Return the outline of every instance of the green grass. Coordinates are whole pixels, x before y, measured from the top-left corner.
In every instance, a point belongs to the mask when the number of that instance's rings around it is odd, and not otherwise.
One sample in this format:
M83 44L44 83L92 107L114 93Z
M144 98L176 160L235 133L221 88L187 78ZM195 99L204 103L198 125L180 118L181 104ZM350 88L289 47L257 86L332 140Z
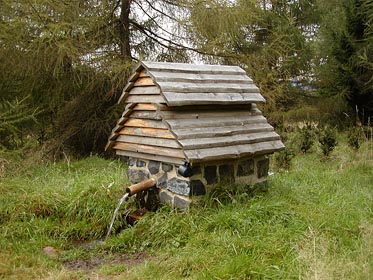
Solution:
M328 159L322 158L320 151L315 148L312 153L295 156L290 172L279 172L269 177L269 192L254 194L242 191L243 186L220 186L197 206L184 213L165 207L154 213L148 214L133 227L127 227L97 246L75 245L77 241L102 239L105 235L110 218L127 182L124 175L125 166L119 162L92 157L78 161L33 166L18 172L11 172L0 180L0 277L18 279L233 279L372 279L373 257L373 161L371 155L371 143L367 142L356 152L349 150L342 136L336 149ZM60 252L57 258L51 259L45 256L41 250L46 246L53 246ZM73 269L66 264L87 261L91 266L79 270ZM118 219L115 224L116 230L124 225Z

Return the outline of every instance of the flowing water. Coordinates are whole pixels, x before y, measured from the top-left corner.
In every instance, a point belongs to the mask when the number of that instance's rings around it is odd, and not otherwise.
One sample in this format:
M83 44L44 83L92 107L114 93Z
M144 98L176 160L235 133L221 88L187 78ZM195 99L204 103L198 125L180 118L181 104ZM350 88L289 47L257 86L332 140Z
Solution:
M116 216L118 211L119 211L120 207L124 201L128 198L129 194L130 193L125 193L119 201L117 206L114 211L111 221L108 231L106 235L106 238L108 238L111 232Z

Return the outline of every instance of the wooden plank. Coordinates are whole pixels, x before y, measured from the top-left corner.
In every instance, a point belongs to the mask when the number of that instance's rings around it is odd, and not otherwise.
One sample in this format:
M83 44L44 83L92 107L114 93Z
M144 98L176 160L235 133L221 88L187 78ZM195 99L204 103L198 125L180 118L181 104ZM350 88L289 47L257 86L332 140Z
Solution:
M181 82L181 83L185 82L206 83L215 83L236 84L253 84L252 80L246 75L244 73L235 75L234 76L230 75L206 74L185 73L165 72L152 71L152 75L157 82Z
M167 92L190 93L260 93L259 89L255 85L251 83L243 84L238 84L216 83L218 82L212 83L195 83L191 82L187 83L186 82L182 83L178 82L157 82L163 92Z
M245 116L225 117L224 119L214 118L189 119L180 119L164 120L169 124L173 130L179 128L183 129L187 128L208 127L236 126L240 125L244 126L246 124L258 123L266 121L265 117L261 115L256 115L252 116Z
M142 70L139 74L139 77L150 77L150 76L147 70L146 69Z
M153 78L147 77L140 77L135 81L134 86L151 86L155 85L152 79Z
M231 159L241 158L245 156L263 154L269 154L280 150L284 148L284 146L280 140L267 142L251 144L230 146L213 148L202 149L190 150L186 150L185 153L187 157L190 162L208 161L212 160Z
M123 129L123 126L121 125L117 125L113 128L112 132L115 133L119 133L119 131Z
M160 93L161 92L159 87L155 86L150 86L142 87L136 86L132 88L129 93L131 95L159 95Z
M172 106L198 105L205 105L209 104L212 105L219 104L221 105L236 104L264 103L265 99L258 93L191 93L169 92L163 92L163 95L167 101L167 105Z
M135 119L131 118L126 121L124 125L124 126L129 127L139 127L154 128L158 128L167 129L167 126L163 123L160 121L151 120Z
M262 132L268 132L273 131L273 127L267 123L263 121L262 123L258 123L235 126L229 126L211 127L180 129L174 129L173 132L177 136L178 140L185 139L191 139L211 137L231 136L239 134Z
M157 107L160 111L176 111L180 112L185 111L196 111L200 112L207 111L229 111L244 110L249 111L253 108L255 107L253 103L249 103L247 104L217 104L213 106L210 105L212 104L204 105L197 105L175 106L170 106L162 104L158 104Z
M165 99L162 96L158 95L129 95L125 101L127 103L166 103Z
M185 160L185 159L176 158L165 156L156 155L143 153L134 152L128 151L116 150L116 154L118 155L132 157L147 160L152 160L159 161L172 164L180 165L184 164Z
M143 62L143 64L150 72L155 71L179 72L205 73L228 74L234 75L240 73L245 73L244 70L237 66L213 65L201 65L193 64L179 63L157 62Z
M162 118L157 111L133 111L131 115L132 118L145 119L161 120Z
M115 141L113 141L109 140L106 145L105 147L105 151L107 151L112 148L115 143Z
M180 111L177 110L173 111L160 111L160 115L167 120L176 119L192 119L213 118L221 118L241 116L248 116L248 117L256 115L260 115L262 113L258 110L229 110L229 108L224 109L226 110L212 110L204 111L200 110Z
M179 142L183 146L184 150L199 149L209 148L216 147L222 147L235 145L248 144L278 140L280 140L280 136L273 131L271 132L264 132L245 134L240 134L232 136L213 137L192 139L180 139Z
M117 150L120 150L133 152L137 152L149 154L165 156L179 158L183 158L185 157L183 151L180 149L167 148L154 146L136 144L116 142L113 148Z
M119 135L116 139L116 141L121 142L139 144L144 145L148 145L161 147L172 148L181 148L180 144L174 139L155 138L151 137L134 136L124 135Z
M123 135L130 135L145 136L163 138L171 139L175 139L175 136L168 131L168 129L147 128L132 127L124 127L119 133Z
M117 104L121 105L127 98L128 96L128 92L123 91L122 94L118 100Z
M119 125L123 126L123 125L128 119L128 117L122 117L118 120L117 125Z
M142 103L140 104L136 104L136 106L132 109L135 111L148 111L157 110L157 106L151 103Z

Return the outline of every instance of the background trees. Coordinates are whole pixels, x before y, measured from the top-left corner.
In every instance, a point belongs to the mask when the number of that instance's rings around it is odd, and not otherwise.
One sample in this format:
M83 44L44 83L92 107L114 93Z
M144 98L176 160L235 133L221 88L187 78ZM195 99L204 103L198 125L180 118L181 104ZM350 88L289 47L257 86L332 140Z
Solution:
M241 65L250 74L268 101L264 108L266 113L290 110L304 95L339 96L352 108L357 107L361 121L366 122L372 115L372 68L372 36L373 4L367 0L334 0L330 1L308 0L238 0L234 1L214 0L201 1L197 0L143 0L84 0L65 1L43 0L3 0L0 4L0 103L0 118L6 112L7 104L15 104L23 99L23 111L29 116L36 112L37 116L26 123L21 120L15 124L16 130L2 130L0 142L4 144L6 139L29 134L43 142L53 139L48 145L56 150L68 147L79 153L85 154L95 151L101 151L111 127L118 114L115 104L132 65L138 60L149 60L184 62L193 61Z
M320 1L319 6L319 10L321 15L319 45L320 60L318 81L320 89L325 93L331 95L340 95L347 101L352 111L357 111L360 121L366 124L373 115L373 64L372 23L373 5L371 1L361 0L351 0L349 1L336 1L326 2Z

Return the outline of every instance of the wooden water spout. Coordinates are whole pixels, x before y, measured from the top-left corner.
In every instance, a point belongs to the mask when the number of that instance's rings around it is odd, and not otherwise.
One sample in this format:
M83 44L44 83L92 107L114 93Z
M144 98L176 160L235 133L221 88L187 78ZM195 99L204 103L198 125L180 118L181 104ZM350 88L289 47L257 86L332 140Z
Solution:
M136 184L130 186L126 188L126 192L127 192L129 196L131 196L138 193L139 192L146 190L156 185L156 180L153 178L146 180Z

